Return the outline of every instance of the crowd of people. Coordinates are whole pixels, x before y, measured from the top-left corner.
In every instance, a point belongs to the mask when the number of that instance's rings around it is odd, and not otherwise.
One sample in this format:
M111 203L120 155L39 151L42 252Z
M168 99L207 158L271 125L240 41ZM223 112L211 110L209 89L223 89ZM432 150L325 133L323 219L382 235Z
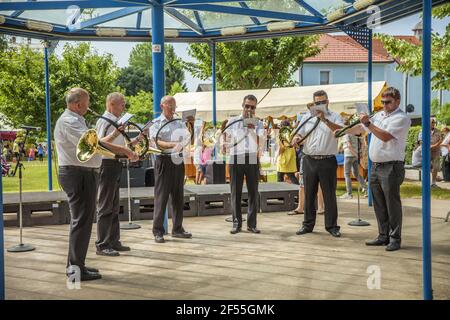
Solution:
M25 160L30 161L38 160L43 161L47 151L46 145L39 143L35 143L25 147L24 143L20 142L16 140L17 141L11 142L3 142L2 151L2 157L5 161L14 162L20 159L21 161Z

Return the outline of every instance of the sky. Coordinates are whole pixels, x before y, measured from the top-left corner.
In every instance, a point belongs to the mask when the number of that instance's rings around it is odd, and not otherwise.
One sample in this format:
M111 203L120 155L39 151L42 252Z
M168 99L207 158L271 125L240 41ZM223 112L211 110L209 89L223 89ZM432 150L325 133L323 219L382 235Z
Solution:
M95 49L100 53L111 53L119 67L126 67L128 64L128 58L133 47L139 43L131 42L92 42ZM373 30L377 33L383 33L393 35L413 35L412 29L421 19L419 13L402 19L392 23L381 26L380 29ZM193 61L193 58L190 57L187 52L188 44L173 43L175 53L185 61ZM194 77L186 71L185 74L185 80L188 91L195 91L199 83L210 83L210 81L203 81ZM441 34L445 33L445 28L450 22L450 18L445 18L447 19L439 20L433 19L432 25L433 31ZM61 42L56 50L57 55L61 53L64 42ZM294 76L294 80L299 78Z

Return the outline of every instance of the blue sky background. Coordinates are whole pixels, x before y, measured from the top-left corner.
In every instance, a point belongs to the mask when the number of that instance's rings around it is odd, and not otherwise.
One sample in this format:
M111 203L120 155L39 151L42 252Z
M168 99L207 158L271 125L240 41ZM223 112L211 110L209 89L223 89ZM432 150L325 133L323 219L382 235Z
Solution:
M113 56L119 67L124 67L128 65L128 61L129 55L132 49L137 43L131 42L128 43L124 42L92 42L93 45L99 53L111 53ZM420 14L415 14L417 15L410 16L389 24L384 25L379 29L375 30L376 33L384 33L394 35L413 35L412 29L420 20ZM173 44L176 54L185 61L194 61L187 53L188 44L181 44L177 43ZM450 22L450 18L440 20L434 19L432 25L433 31L441 34L445 33L445 28ZM185 72L186 77L185 81L189 91L195 91L199 83L204 82ZM64 42L61 42L56 51L57 54L61 52Z

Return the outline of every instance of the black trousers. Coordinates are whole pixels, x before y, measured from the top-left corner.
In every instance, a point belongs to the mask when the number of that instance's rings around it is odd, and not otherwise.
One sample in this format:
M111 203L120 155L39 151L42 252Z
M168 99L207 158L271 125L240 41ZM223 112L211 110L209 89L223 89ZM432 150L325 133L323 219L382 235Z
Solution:
M122 165L119 161L111 159L103 159L99 175L98 200L97 225L97 237L96 246L98 250L120 246L120 224L119 220L120 202L120 184L122 168Z
M337 178L336 174L337 166L337 161L335 157L333 157L317 160L305 155L303 159L303 175L305 198L305 212L303 224L304 227L311 231L313 230L316 222L316 197L318 190L319 183L322 190L325 210L324 216L325 220L325 227L327 231L339 230L340 228L337 224L337 220L338 216L336 194Z
M246 178L246 184L248 192L248 203L247 226L251 228L255 228L257 224L257 214L259 206L259 194L258 190L259 174L259 164L255 161L251 161L256 159L256 155L253 160L252 155L247 154L240 156L234 156L229 165L231 196L231 202L233 221L233 227L242 227L242 211L241 204L244 175Z
M155 199L153 223L153 235L162 235L165 233L164 226L164 217L166 208L170 196L171 201L172 225L172 233L180 233L184 231L182 225L183 219L184 197L184 179L185 175L184 162L176 163L173 160L171 156L156 156L155 167L155 187L154 191L155 195Z
M291 172L286 173L282 172L277 172L277 182L284 182L284 176L285 174L289 177L290 181L294 184L299 185L299 182L296 176L295 177L295 173Z
M69 237L69 249L67 266L78 266L81 270L85 265L85 260L91 235L93 222L96 209L96 204L98 177L98 169L89 168L74 166L59 166L58 179L59 183L66 194L68 198L71 217Z
M373 199L373 203L378 225L380 239L385 240L389 238L392 240L401 240L402 216L402 206L400 196L400 186L403 182L405 175L404 162L391 162L389 163L373 163L371 171L370 182L371 191Z

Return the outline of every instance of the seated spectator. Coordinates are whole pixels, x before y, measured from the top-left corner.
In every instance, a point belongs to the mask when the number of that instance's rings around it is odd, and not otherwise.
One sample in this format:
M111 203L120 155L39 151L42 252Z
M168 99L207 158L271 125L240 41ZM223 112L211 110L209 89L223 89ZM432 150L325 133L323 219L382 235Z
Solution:
M422 165L422 148L421 141L417 141L414 149L412 155L412 162L411 162L413 167L421 167Z

